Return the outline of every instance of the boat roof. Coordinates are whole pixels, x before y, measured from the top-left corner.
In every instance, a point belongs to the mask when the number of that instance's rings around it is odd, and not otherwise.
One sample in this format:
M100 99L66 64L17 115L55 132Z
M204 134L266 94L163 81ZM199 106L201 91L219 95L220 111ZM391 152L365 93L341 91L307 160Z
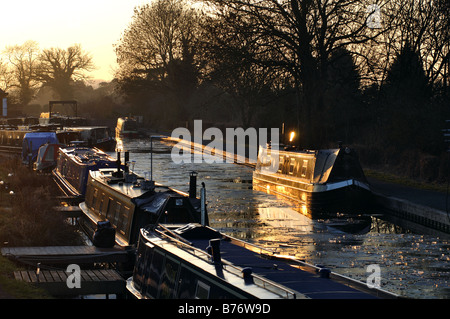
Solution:
M150 189L146 187L143 187L144 184L149 182L143 178L133 173L128 174L127 178L127 174L122 171L119 177L115 176L117 169L98 169L100 170L91 171L90 174L92 178L114 190L123 194L130 198L144 199ZM164 192L170 189L178 193L183 193L178 191L174 190L167 186L162 185L158 183L154 183L154 192Z
M185 245L173 238L164 236L164 231L168 228L162 228L162 224L158 230L150 231L141 228L141 235L149 242L155 246L157 246L166 252L186 261L191 265L214 277L219 277L219 281L224 282L234 287L239 288L242 292L241 298L247 298L251 296L262 299L278 299L285 298L289 299L300 298L304 298L305 296L268 280L254 276L252 282L243 277L243 268L235 265L229 264L219 267L210 261L211 259L208 253L203 249L199 249L194 246ZM221 235L209 228L203 228L203 232L207 232L213 239Z
M67 131L79 131L92 130L96 130L103 129L101 130L110 129L106 126L76 126L78 127L74 127L66 128Z
M36 132L29 132L25 134L24 139L50 139L55 140L57 141L55 132L46 132L38 131Z
M68 146L70 147L60 148L60 152L64 154L69 157L78 164L83 165L97 165L100 163L105 163L103 164L109 163L112 165L116 165L117 161L112 157L99 149L95 148L84 147L74 146Z
M205 253L211 239L220 238L220 251L225 268L230 265L239 269L251 267L254 283L261 278L284 288L284 292L296 293L296 298L328 299L364 299L387 298L397 298L399 297L381 289L368 289L365 284L329 271L329 269L311 265L291 257L279 255L272 251L234 238L223 234L209 227L196 224L187 224L180 228L171 230L169 235L165 234L161 238L162 230L158 239L154 239L159 236L153 232L146 230L141 231L141 235L155 244L161 245L165 249L176 255L187 259L191 262L198 262L194 254L186 255L193 249L204 251ZM162 239L177 241L177 245L166 244ZM330 277L321 275L328 272ZM184 251L182 256L180 250Z

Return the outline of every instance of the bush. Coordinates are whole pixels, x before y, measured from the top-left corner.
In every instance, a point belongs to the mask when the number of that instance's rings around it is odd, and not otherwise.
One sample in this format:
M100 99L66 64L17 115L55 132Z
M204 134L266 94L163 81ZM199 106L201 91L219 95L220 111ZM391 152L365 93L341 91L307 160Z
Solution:
M8 246L47 246L70 245L81 244L81 238L75 226L69 224L66 218L60 213L53 208L58 204L54 197L57 192L56 186L50 176L46 175L39 175L32 171L23 167L19 162L7 162L0 166L0 178L3 182L3 186L0 190L0 198L2 205L0 208L0 243L8 242Z

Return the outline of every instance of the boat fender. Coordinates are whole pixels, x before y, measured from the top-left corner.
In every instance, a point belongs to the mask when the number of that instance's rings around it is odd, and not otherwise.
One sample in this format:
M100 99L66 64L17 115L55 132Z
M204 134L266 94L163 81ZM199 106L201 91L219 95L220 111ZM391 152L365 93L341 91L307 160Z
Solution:
M251 284L253 283L252 268L250 267L246 267L244 268L243 268L241 272L242 272L242 276L244 280L245 284Z
M242 275L244 279L247 278L251 277L252 273L252 268L250 267L246 267L244 268L243 268L241 272L242 272Z
M109 221L99 221L97 224L97 228L94 233L93 238L93 242L94 246L102 248L110 248L114 246L115 244L115 229L111 224Z
M209 242L209 247L211 248L211 252L212 260L213 261L215 265L221 265L221 258L220 243L220 239L211 239Z
M327 268L322 268L318 271L319 273L320 278L330 278L330 276L331 270Z

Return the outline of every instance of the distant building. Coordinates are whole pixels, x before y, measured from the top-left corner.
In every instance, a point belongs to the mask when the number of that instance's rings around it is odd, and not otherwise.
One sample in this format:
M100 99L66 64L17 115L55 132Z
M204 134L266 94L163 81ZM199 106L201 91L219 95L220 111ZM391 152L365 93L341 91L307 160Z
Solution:
M7 93L1 89L0 90L0 102L1 108L2 110L0 114L2 117L6 117L8 115L7 108L7 99L8 93Z

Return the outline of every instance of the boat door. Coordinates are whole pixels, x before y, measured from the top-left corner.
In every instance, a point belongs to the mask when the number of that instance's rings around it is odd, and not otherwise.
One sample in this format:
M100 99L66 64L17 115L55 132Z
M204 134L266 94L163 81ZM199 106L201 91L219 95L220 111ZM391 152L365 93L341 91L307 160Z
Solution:
M57 144L45 144L40 147L38 151L37 159L34 165L35 170L41 171L44 170L49 169L53 169L56 165L56 163L58 155L59 145Z

